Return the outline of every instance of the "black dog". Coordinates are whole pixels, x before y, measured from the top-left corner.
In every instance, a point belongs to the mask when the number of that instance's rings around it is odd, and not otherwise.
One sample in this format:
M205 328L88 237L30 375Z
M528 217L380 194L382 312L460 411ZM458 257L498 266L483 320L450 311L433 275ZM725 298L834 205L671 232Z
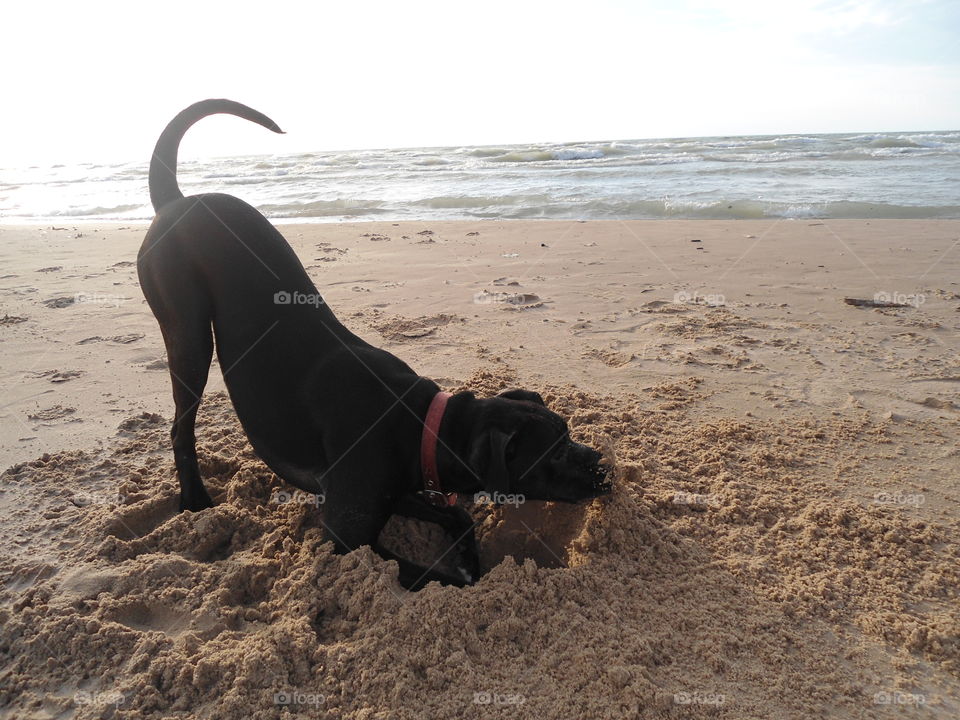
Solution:
M305 491L325 494L325 535L342 554L367 544L399 564L401 585L414 590L432 579L461 586L480 576L472 520L466 511L453 504L454 493L496 493L522 495L529 500L576 502L610 492L599 453L570 439L565 421L545 407L538 393L514 389L483 400L466 391L450 396L393 355L362 340L342 325L323 301L291 247L263 215L243 201L221 193L183 197L175 178L180 138L193 123L210 114L230 113L282 133L270 118L234 101L208 100L192 105L176 116L160 136L150 165L149 188L156 215L137 257L141 288L159 323L167 351L176 410L171 437L181 492L180 509L198 511L213 505L199 474L195 445L195 419L216 343L220 366L235 410L256 453L283 480ZM376 546L379 534L392 513L437 522L454 539L464 559L462 580L418 567Z

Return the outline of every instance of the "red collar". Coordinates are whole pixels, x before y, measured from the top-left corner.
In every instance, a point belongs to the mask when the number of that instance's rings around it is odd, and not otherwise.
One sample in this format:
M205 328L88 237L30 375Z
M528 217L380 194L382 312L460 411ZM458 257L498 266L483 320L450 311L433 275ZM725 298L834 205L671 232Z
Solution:
M441 488L437 463L437 444L440 425L442 421L448 400L452 395L440 390L432 400L425 420L421 441L420 456L425 498L432 504L438 506L453 506L457 500L457 493L444 493Z

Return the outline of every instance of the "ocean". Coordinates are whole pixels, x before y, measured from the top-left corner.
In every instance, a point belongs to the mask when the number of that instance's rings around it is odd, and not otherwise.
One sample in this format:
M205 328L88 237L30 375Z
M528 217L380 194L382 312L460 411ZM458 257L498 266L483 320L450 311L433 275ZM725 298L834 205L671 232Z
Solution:
M181 162L177 173L183 193L222 192L238 195L274 220L304 222L366 220L757 218L960 218L960 132L934 132L721 137L545 144L316 152L266 156L241 156ZM137 162L0 168L0 223L146 221L153 217L147 190L148 155Z

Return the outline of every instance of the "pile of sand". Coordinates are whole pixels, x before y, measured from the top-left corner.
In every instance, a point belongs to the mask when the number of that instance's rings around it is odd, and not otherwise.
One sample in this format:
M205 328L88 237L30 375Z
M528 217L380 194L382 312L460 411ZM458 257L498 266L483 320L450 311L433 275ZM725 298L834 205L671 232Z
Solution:
M658 385L634 396L596 397L567 387L543 392L549 406L570 419L574 437L604 449L617 463L613 496L579 507L533 503L515 508L474 507L486 577L466 590L432 585L413 595L398 587L396 567L364 548L341 558L320 542L320 507L284 485L254 457L223 394L206 398L198 424L200 467L217 506L198 514L178 514L166 420L149 414L125 420L112 450L94 454L67 451L13 467L1 476L4 508L20 508L21 520L0 528L10 559L4 566L0 640L0 714L11 717L78 717L348 718L501 717L532 718L763 718L956 716L960 682L960 552L955 528L920 519L906 508L843 497L837 477L869 472L871 459L887 452L892 426L848 416L823 425L798 417L774 421L699 417L692 409L704 400L696 379ZM436 528L396 519L388 529L390 545L410 557L438 558L447 547ZM478 373L465 384L483 395L516 380L503 371Z

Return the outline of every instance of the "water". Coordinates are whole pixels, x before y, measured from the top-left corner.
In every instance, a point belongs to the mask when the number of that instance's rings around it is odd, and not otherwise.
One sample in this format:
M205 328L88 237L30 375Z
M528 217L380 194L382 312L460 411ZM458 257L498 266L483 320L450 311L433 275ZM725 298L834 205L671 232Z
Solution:
M556 144L320 152L270 156L246 156L181 162L178 175L183 193L224 192L244 198L271 218L304 221L513 218L595 219L696 218L960 218L960 132L928 132L697 138ZM148 202L147 157L139 162L0 169L0 222L149 221L154 213Z

